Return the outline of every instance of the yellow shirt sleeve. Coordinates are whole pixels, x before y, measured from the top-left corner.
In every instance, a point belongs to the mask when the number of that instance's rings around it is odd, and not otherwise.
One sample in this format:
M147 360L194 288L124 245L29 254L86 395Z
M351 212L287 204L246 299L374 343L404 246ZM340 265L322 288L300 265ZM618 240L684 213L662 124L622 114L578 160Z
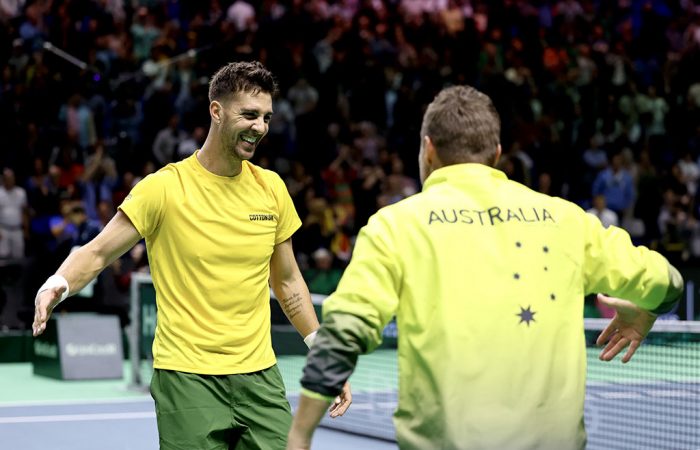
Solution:
M271 172L273 193L277 201L279 216L275 240L275 245L285 241L292 236L301 225L301 221L296 211L294 204L283 180L275 172Z
M151 235L159 226L162 221L164 215L166 202L166 176L162 171L149 175L136 184L119 207L129 218L140 234L144 237Z

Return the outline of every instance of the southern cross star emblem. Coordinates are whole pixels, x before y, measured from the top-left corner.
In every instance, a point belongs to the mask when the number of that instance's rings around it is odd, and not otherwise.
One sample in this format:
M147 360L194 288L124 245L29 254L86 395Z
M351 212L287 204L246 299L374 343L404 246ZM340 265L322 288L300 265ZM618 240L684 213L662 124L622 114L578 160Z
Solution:
M521 312L515 315L520 317L520 322L518 323L522 323L525 322L529 328L530 321L531 322L535 322L534 315L537 313L533 311L532 312L529 305L527 308L520 307L521 311Z

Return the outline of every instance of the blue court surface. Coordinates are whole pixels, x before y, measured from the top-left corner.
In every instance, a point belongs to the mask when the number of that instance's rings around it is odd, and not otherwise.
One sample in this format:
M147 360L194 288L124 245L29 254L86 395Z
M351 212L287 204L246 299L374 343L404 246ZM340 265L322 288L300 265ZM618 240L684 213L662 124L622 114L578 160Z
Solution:
M100 400L62 400L47 402L36 401L0 403L0 433L3 449L43 450L48 448L58 450L142 450L158 448L154 406L149 396ZM589 386L586 411L589 440L588 449L700 449L700 409L678 410L678 399L693 399L700 404L700 385L694 383L674 386L650 385L628 386ZM318 428L312 449L356 450L361 449L389 450L398 448L394 443L327 428ZM391 435L393 431L390 414L394 407L389 400L383 406L375 402L373 407L359 394L348 415L352 429L352 416L361 413L366 421L368 413L374 415L374 425ZM640 416L646 416L645 427L630 428L631 424L639 421ZM342 418L333 420L335 427L343 428ZM616 441L609 436L624 436L624 440Z
M124 364L124 377L120 380L65 381L33 375L31 363L0 364L0 450L73 450L116 449L143 450L159 448L153 401L143 388L129 388L129 363ZM658 358L656 346L646 345L635 358L635 364L628 365L603 363L590 357L585 408L585 418L589 439L587 450L700 450L700 360L695 347L681 346L676 354L664 347L667 358ZM383 450L396 449L391 415L396 406L396 364L395 351L379 351L372 355L364 356L351 380L353 384L353 404L345 416L337 419L324 418L323 427L317 431L312 448L316 450L348 450L352 449ZM278 363L285 380L290 403L294 409L298 400L298 378L304 357L280 357ZM354 433L364 433L378 438L362 436ZM151 370L144 367L145 378Z
M124 369L125 377L121 380L64 381L34 375L30 363L0 364L0 450L149 450L158 449L157 428L153 401L143 388L133 389L128 387L128 363ZM355 450L359 449L380 450L397 450L396 443L326 428L319 428L314 436L313 450Z
M146 450L159 448L153 402L146 396L142 398L95 401L61 401L53 403L0 404L0 423L1 449L41 450L49 449L56 450ZM312 448L319 450L327 449L348 450L365 449L388 450L397 448L396 444L324 428L319 428L315 435Z

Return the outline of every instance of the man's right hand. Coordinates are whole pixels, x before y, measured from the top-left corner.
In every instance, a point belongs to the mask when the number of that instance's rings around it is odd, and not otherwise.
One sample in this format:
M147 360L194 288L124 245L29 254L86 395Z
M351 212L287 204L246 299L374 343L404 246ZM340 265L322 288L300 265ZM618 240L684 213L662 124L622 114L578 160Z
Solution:
M58 286L44 290L38 293L35 299L35 310L34 321L32 327L34 338L44 332L46 328L46 324L55 306L59 303L66 288L63 286Z
M630 347L622 359L623 364L628 362L632 357L654 324L657 316L641 308L630 301L598 294L597 299L606 306L613 308L616 312L614 317L597 339L596 344L600 346L607 342L606 346L601 352L599 358L604 361L610 361L627 347Z

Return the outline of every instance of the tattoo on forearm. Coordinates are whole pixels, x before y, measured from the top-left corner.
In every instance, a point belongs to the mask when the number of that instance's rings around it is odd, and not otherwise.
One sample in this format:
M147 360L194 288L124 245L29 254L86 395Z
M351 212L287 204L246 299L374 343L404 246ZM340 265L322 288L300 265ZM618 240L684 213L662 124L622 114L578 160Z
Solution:
M290 296L286 298L282 299L281 304L282 308L290 320L297 316L301 312L302 306L302 297L300 293L295 293Z

